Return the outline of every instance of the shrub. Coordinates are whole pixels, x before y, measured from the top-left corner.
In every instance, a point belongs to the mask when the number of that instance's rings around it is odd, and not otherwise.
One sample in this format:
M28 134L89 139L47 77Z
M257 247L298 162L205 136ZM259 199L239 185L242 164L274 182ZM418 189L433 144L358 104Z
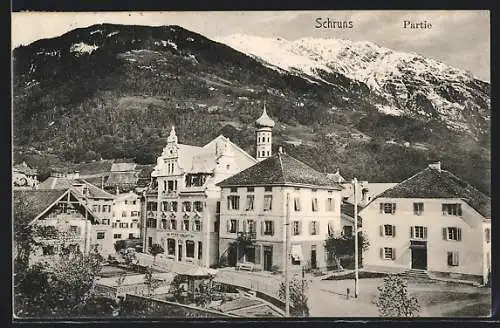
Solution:
M378 295L376 299L376 303L381 317L418 317L420 310L420 306L417 299L414 297L409 295L407 287L407 280L398 275L390 275L384 278L383 285L378 287Z

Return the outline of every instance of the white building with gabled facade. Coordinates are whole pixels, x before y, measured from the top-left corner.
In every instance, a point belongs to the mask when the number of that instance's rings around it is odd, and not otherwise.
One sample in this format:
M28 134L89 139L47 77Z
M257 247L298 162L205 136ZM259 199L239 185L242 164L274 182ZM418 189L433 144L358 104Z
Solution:
M162 255L168 261L188 263L207 267L218 263L220 188L215 184L255 164L257 160L233 143L227 138L221 135L202 147L180 144L173 126L161 155L157 160L157 164L151 175L152 181L151 186L145 191L142 215L144 223L142 232L144 252L148 252L153 244L160 244L166 252Z
M441 164L438 162L380 194L359 212L363 220L363 229L371 245L363 256L364 267L368 269L396 271L415 270L425 272L432 277L473 281L485 284L491 271L491 198L446 170L441 169Z

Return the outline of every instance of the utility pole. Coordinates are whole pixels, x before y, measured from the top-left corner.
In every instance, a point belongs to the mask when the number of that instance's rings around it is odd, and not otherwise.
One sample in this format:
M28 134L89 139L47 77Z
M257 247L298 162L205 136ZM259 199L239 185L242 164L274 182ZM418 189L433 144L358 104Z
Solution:
M289 249L288 245L290 237L289 236L289 197L291 196L287 193L286 202L286 206L285 229L285 255L284 253L285 261L285 265L284 269L285 277L285 317L290 317L290 285L288 273L289 259Z
M354 178L353 181L354 203L354 239L355 247L354 251L355 273L355 287L354 294L355 298L357 298L359 293L359 289L358 256L358 210L357 189L357 182L358 184L357 178Z

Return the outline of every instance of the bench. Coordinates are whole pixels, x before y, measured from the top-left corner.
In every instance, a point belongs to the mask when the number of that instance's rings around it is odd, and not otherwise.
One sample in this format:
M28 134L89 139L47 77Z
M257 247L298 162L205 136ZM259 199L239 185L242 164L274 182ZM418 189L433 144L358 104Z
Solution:
M236 269L237 267L237 271L238 270L253 271L254 269L254 264L252 263L238 263Z

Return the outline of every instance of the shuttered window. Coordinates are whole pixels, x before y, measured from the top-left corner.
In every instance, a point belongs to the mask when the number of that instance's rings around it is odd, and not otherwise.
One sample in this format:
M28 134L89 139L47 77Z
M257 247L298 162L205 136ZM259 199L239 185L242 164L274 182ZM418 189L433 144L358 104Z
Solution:
M427 227L419 226L411 226L410 229L410 238L413 239L427 239Z
M445 227L447 228L443 228L442 231L443 240L450 240L461 241L462 239L462 229L457 227Z
M396 210L396 203L380 203L380 213L387 214L395 214Z
M387 224L385 225L381 225L380 228L380 236L384 236L395 237L396 235L396 227L395 225L391 225Z
M458 266L459 264L459 253L455 251L449 251L451 252L447 252L447 262L449 266Z
M395 260L396 258L396 252L395 248L387 247L382 247L384 248L380 248L380 258L386 260Z

